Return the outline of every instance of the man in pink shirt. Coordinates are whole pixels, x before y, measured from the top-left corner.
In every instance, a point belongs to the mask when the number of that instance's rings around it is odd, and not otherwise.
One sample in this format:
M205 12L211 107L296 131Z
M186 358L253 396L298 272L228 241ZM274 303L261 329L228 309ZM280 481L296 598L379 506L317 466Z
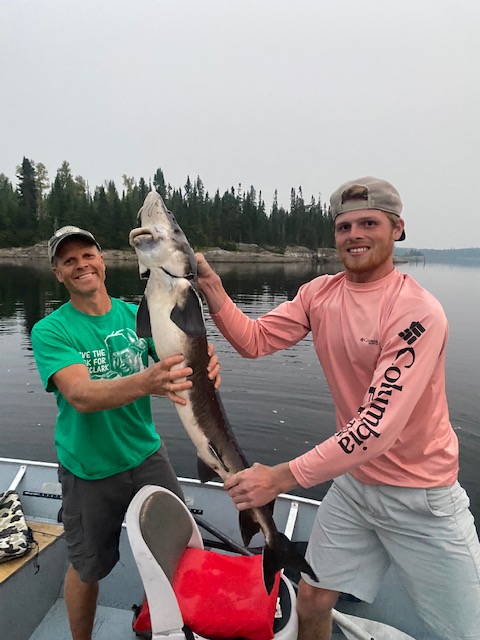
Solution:
M393 266L394 242L405 238L401 199L396 189L385 180L367 177L343 183L330 197L337 251L345 272L319 277L301 286L295 297L254 321L243 314L229 298L219 278L201 254L197 255L199 282L213 318L222 333L243 357L254 358L290 347L312 332L314 345L336 407L336 433L296 459L270 467L258 463L232 477L224 484L239 510L267 504L279 494L299 485L306 488L333 479L333 484L321 504L305 556L320 580L316 583L304 575L298 591L299 640L329 640L332 629L332 609L342 591L371 603L391 563L426 623L444 640L480 640L480 546L465 491L458 484L458 441L450 423L445 390L445 355L448 327L442 307L432 295Z

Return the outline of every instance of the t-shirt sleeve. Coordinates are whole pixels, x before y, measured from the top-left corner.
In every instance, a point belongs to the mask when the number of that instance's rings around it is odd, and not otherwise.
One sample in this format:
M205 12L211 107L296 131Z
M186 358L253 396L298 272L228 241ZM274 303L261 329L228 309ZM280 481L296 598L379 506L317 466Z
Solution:
M43 384L46 391L51 392L56 388L51 379L53 375L63 368L75 364L86 364L78 350L65 339L62 331L55 330L55 326L50 323L39 322L33 328L30 336L34 355L37 367Z

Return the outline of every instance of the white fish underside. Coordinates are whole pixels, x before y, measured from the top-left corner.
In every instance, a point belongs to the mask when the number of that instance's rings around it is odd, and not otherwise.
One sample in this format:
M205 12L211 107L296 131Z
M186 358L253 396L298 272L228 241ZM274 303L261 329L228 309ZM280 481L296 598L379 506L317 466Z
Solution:
M157 355L161 360L179 353L189 353L188 345L189 337L178 327L172 321L170 316L177 303L180 289L192 286L187 280L177 280L175 288L167 284L168 277L163 275L151 274L145 293L151 318L152 337ZM211 451L210 444L192 409L191 396L194 392L193 388L188 390L178 392L178 395L187 400L186 406L176 404L175 406L183 425L194 445L200 458L207 464L213 468L224 481L231 474L225 471ZM173 368L178 369L191 365L185 360Z

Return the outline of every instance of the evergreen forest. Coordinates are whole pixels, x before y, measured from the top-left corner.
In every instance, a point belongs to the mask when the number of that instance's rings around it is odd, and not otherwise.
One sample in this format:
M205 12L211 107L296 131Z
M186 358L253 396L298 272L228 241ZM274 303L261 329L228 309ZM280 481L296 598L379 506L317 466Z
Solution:
M86 180L79 176L73 177L69 162L63 161L52 183L43 164L24 157L16 172L17 184L13 185L5 174L0 173L0 247L27 247L45 241L59 228L67 224L73 224L89 230L93 233L103 248L121 249L127 247L129 231L136 225L137 214L148 192L154 187L161 194L167 206L174 214L190 242L195 248L212 247L234 250L238 243L255 243L262 247L281 250L288 246L302 245L312 249L334 246L332 218L326 205L312 197L308 204L304 200L301 187L291 190L289 210L277 205L277 193L274 194L271 210L267 213L261 192L257 193L253 186L244 191L240 185L221 194L218 188L212 197L206 190L199 176L193 182L188 176L183 188L173 187L165 181L163 170L156 169L152 182L123 175L123 183L120 192L113 181L108 181L91 191Z

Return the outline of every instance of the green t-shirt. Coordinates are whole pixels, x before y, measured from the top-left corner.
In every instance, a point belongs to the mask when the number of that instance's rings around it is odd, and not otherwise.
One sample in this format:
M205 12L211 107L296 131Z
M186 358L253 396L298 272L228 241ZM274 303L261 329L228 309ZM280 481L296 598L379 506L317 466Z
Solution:
M89 413L78 413L59 392L52 380L52 376L62 368L75 364L86 364L92 379L111 378L130 375L148 366L149 353L155 357L153 342L137 337L135 329L136 306L113 297L111 310L103 316L87 315L77 310L68 302L35 324L31 334L31 340L38 369L46 390L55 394L58 410L55 432L55 444L59 461L63 466L78 477L89 480L104 478L134 468L159 448L161 440L156 432L152 417L150 397L145 397L119 408Z

